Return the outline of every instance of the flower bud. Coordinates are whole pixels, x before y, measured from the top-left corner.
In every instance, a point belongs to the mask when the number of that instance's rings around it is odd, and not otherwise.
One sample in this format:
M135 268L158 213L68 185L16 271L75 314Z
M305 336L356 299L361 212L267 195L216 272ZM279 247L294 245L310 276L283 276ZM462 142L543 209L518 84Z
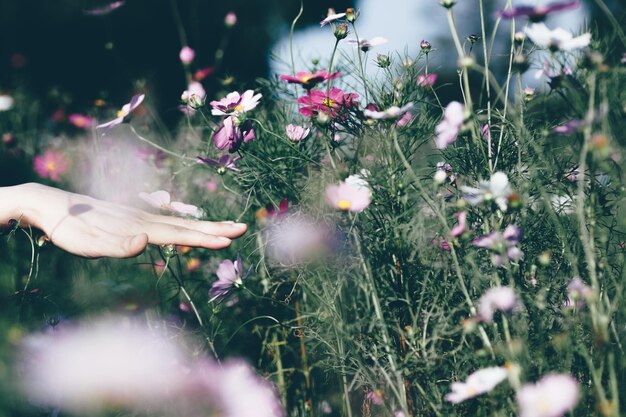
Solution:
M518 44L520 44L525 41L526 36L524 32L523 31L519 31L514 34L514 42Z
M353 23L355 22L358 16L353 8L348 8L347 10L346 8L346 13L345 17L348 22Z
M426 40L422 40L420 43L420 47L423 52L427 54L432 50L432 46L430 42Z
M447 9L451 9L456 3L456 0L440 0L440 5Z
M188 65L192 63L195 57L195 51L191 48L189 46L185 46L180 50L179 57L183 65Z
M334 28L334 34L337 40L341 40L347 37L348 33L348 25L344 23L343 23L336 25Z
M329 115L328 114L323 112L319 112L317 116L317 123L322 126L325 126L329 124L331 120Z
M524 100L527 102L531 101L534 97L535 93L535 89L531 87L527 87L523 90Z
M468 35L467 39L471 44L475 44L479 39L478 35L474 34L469 34L471 35Z
M435 184L439 185L444 183L447 177L447 175L445 171L443 170L437 170L433 177Z
M391 64L391 60L389 56L387 55L382 54L378 54L377 57L377 65L381 68L388 68L390 65Z

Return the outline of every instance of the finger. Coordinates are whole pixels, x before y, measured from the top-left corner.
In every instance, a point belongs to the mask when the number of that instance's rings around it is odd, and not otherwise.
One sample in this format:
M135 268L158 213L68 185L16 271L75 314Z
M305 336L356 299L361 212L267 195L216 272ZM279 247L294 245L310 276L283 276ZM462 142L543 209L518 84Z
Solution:
M201 247L212 249L221 249L230 245L232 239L222 236L218 236L200 231L196 230L188 229L184 227L175 225L159 223L150 223L145 226L145 231L148 235L149 243L160 245L170 244Z
M243 223L227 222L222 222L200 221L186 218L182 218L171 216L157 215L153 215L148 219L157 223L162 223L170 225L179 226L187 229L196 230L208 234L233 238L239 237L247 231L247 225Z

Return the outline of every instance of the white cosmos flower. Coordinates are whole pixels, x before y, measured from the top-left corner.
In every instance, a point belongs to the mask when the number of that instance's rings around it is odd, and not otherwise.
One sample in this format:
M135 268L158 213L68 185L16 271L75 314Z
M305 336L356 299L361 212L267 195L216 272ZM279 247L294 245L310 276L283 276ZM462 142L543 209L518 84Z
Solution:
M519 417L560 417L572 409L577 405L579 397L579 384L571 375L565 374L548 374L535 384L526 384L521 387L517 394L517 400L520 412Z
M591 38L591 33L585 33L575 38L573 34L562 28L551 30L543 23L535 23L527 27L525 31L527 36L538 46L544 48L556 49L565 51L569 51L583 48L589 45Z
M413 107L413 103L408 103L402 107L394 106L390 107L383 111L373 111L366 108L363 112L364 116L368 118L377 120L382 119L394 119L398 118L402 116L406 113Z
M445 395L445 400L455 404L493 390L496 386L507 378L508 372L504 367L488 367L477 371L469 375L465 382L453 382L451 385L451 392Z
M14 99L10 95L0 94L0 112L9 110L13 108L14 104Z
M506 211L508 206L508 197L513 194L506 174L502 172L496 172L491 176L489 181L481 181L478 188L464 186L460 187L463 194L463 198L471 205L477 205L483 202L483 201L494 200L498 206L502 211Z

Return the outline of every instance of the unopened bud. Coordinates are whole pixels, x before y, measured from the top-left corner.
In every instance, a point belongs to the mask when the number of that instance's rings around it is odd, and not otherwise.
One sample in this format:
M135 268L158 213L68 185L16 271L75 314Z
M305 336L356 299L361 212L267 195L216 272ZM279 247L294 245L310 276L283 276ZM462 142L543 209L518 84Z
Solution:
M334 28L334 34L337 40L341 40L347 37L348 33L348 25L344 23L343 23L336 25Z
M391 64L391 60L389 56L387 55L382 54L378 54L377 57L377 65L381 68L388 68L390 65Z
M235 26L237 22L237 15L233 12L229 12L225 17L224 23L227 28L231 28Z
M330 117L327 113L323 112L319 112L317 116L317 123L322 126L325 126L329 124L330 122Z
M522 73L529 69L528 55L521 53L514 56L512 66L514 70L520 73Z
M439 185L444 183L447 177L447 175L445 171L443 170L437 170L433 177L435 184Z
M514 34L514 42L518 44L520 44L525 41L525 37L526 37L525 33L521 31L519 31Z
M468 34L467 40L472 44L476 43L479 39L478 35L474 34L470 34L469 36Z
M420 43L420 47L423 52L427 54L432 50L432 46L430 42L426 40L422 40Z
M456 3L456 0L440 0L440 5L447 9L451 9Z
M531 87L526 87L523 91L524 96L524 100L527 102L531 101L534 97L535 93L535 89Z
M358 15L353 8L348 8L347 10L346 8L346 13L345 17L348 22L353 23L355 22L358 16Z

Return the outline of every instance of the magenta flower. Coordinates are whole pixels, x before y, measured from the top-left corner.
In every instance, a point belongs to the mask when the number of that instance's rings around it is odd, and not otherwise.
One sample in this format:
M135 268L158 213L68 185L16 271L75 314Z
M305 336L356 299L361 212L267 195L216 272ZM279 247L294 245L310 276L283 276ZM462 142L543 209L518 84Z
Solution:
M457 215L458 223L451 230L451 235L458 238L460 236L467 230L466 221L467 216L467 212L463 211L462 212L458 212Z
M508 373L505 367L488 367L476 371L468 376L465 382L453 382L451 385L451 392L445 395L445 400L455 404L462 402L466 400L488 392L492 390L499 384L507 378Z
M215 146L219 149L224 149L228 148L230 153L236 152L244 142L252 141L255 137L255 132L252 126L252 122L248 120L240 125L236 125L236 119L232 116L224 119L220 128L214 134L213 139Z
M295 142L301 141L303 139L307 137L310 132L310 129L303 126L294 125L290 124L286 126L286 131L287 137L291 140Z
M197 157L197 162L203 164L207 164L216 168L217 173L221 175L225 173L227 169L231 170L235 172L240 172L240 171L235 164L241 157L238 156L233 159L231 155L227 154L220 157L218 161L210 158Z
M433 87L437 79L437 74L432 73L430 74L422 74L418 75L417 80L417 85L422 88L428 88Z
M405 127L409 125L413 120L413 114L409 112L406 112L395 124L399 127Z
M512 288L505 286L491 288L484 293L478 301L478 312L477 319L490 324L493 320L493 316L496 311L510 311L518 307L519 303L516 294Z
M340 72L336 72L331 74L324 70L321 70L314 73L306 72L305 71L297 72L295 76L286 74L279 76L280 80L286 81L289 83L293 83L302 85L305 89L309 90L314 87L321 82L336 78L340 76Z
M522 233L520 228L514 225L509 225L502 233L495 231L477 238L473 242L474 246L491 250L495 252L492 258L492 261L495 266L500 266L505 261L511 260L514 261L518 261L522 258L524 254L517 246L521 238Z
M241 94L237 92L231 92L224 98L219 101L211 101L212 111L212 115L217 116L223 116L240 115L255 108L258 104L258 100L263 96L260 93L255 95L253 90L248 90Z
M435 130L436 134L435 146L439 149L444 149L455 141L463 125L465 118L465 107L459 102L454 101L449 103L444 112L444 119L437 125Z
M546 5L526 6L515 7L511 9L500 11L497 15L503 18L508 19L519 17L527 17L532 22L539 22L545 19L548 14L555 12L569 10L579 7L581 3L577 0L571 0L569 1L559 2Z
M339 88L333 87L327 95L325 91L315 90L310 90L307 95L298 98L297 102L305 107L299 108L299 112L305 116L310 117L323 113L333 118L337 117L338 112L353 106L358 103L354 100L358 98L358 94L352 93L345 93Z
M84 10L83 13L87 15L97 16L106 15L111 13L121 7L125 5L125 1L117 1L98 7Z
M123 106L120 111L117 112L117 117L110 121L99 125L95 128L106 128L105 132L117 125L121 124L127 121L131 112L135 110L143 101L146 95L142 94L140 95L136 95L131 98L131 101Z
M140 192L139 197L153 207L178 213L192 216L199 217L203 214L201 209L196 206L176 201L171 201L171 197L169 192L162 190L150 193Z
M216 300L223 301L236 289L244 286L243 280L250 274L252 268L249 269L245 276L243 274L243 266L241 257L238 253L236 261L226 260L222 261L218 267L216 274L218 278L212 285L211 289L209 289L210 303Z
M357 187L343 182L337 185L330 185L326 188L325 195L326 201L333 207L343 211L360 212L367 208L371 202L371 192L369 188L365 187Z
M195 55L195 51L191 48L189 46L185 46L180 50L179 55L179 57L181 61L184 65L188 65L192 63L194 61Z
M68 116L69 123L78 128L83 129L89 129L93 126L95 121L94 118L83 114L73 113Z
M58 151L47 150L41 155L35 156L34 161L34 169L37 174L43 178L49 178L54 181L59 181L61 175L68 171L70 165L62 152Z
M553 373L547 375L542 378L535 384L525 384L517 391L517 401L519 408L519 417L560 417L575 408L579 399L579 384L571 375L565 374L557 374Z
M402 116L408 112L413 107L413 103L411 102L402 107L392 106L387 109L383 111L376 111L368 109L367 108L363 110L363 115L368 118L376 120L387 119L396 119Z

